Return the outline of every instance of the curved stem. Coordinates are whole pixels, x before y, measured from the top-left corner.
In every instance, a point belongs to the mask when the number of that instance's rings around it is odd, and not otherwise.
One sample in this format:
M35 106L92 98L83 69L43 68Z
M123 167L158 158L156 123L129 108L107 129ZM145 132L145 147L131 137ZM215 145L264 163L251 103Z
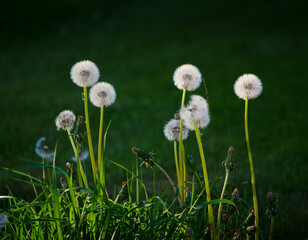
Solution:
M211 199L209 183L206 165L204 153L202 144L201 139L200 131L197 126L196 123L197 122L194 122L195 128L195 132L198 144L200 154L202 165L204 177L205 187L206 188L207 200L208 202L212 200ZM209 223L211 227L211 231L212 239L216 239L216 230L215 225L213 211L212 206L210 203L208 206L209 219Z
M253 162L250 145L248 129L248 98L246 98L245 103L245 133L247 146L249 162L250 166L251 178L252 189L253 195L254 214L255 216L255 228L256 226L255 239L258 240L259 240L259 223L258 206L256 189L255 178Z
M80 187L83 187L82 179L81 176L82 178L81 173L81 169L79 169L83 166L81 166L80 157L78 153L76 156L77 162L77 172L79 184ZM77 144L77 152L79 153L79 144Z
M176 189L174 184L172 180L168 174L160 165L155 162L153 163L158 167L160 171L162 171L164 175L165 175L168 180L174 191L175 193L176 191Z
M218 230L217 235L217 239L219 239L220 229L221 214L222 210L222 203L219 203L218 215L217 222L217 228ZM221 194L220 199L223 199L227 184L229 176L229 171L230 170L226 169L226 174L223 187Z
M89 149L91 161L92 169L93 173L94 183L97 183L97 174L96 163L95 161L93 148L91 134L89 121L88 106L88 100L87 91L87 87L84 87L84 108L85 112L86 124L87 133Z

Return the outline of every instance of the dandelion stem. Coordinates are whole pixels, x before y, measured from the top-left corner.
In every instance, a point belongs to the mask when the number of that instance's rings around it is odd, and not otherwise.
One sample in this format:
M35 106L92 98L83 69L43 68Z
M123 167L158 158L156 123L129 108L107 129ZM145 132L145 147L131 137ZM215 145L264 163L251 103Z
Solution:
M72 135L69 129L68 128L66 129L72 146L75 156L77 160L77 164L78 178L80 177L80 173L81 174L83 181L87 189L89 189L89 188L83 167L80 160L79 150L79 146L77 142L77 149L75 143L72 137ZM82 188L83 185L79 180L79 184Z
M259 240L259 225L258 206L256 189L255 178L253 162L250 145L248 129L248 98L246 98L245 103L245 132L247 147L249 160L251 176L251 180L253 196L254 213L255 217L255 228L256 226L255 239L258 240Z
M98 169L100 178L100 182L102 186L104 192L105 186L105 167L103 163L102 165L102 147L103 123L104 107L101 107L100 110L100 121L99 134L98 151Z
M219 232L220 228L221 215L222 209L222 203L219 203L218 215L217 222L217 230L218 228L217 236L218 234L217 239L221 239L219 237L220 230ZM226 172L223 188L221 194L220 199L223 199L227 184L229 176L229 174L230 170L226 167Z
M200 131L197 126L195 121L194 120L195 132L198 144L200 154L202 165L204 177L205 186L206 190L207 198L207 202L211 201L211 199L209 183L206 165L204 153L202 144L201 139ZM212 238L210 239L216 239L216 232L214 219L212 206L210 203L208 206L209 219L209 223L211 226L211 234Z
M179 166L177 152L177 143L178 142L174 141L174 155L176 168L177 176L178 185L180 180L179 178L180 178Z
M76 156L77 162L77 172L79 184L80 187L83 187L81 175L81 169L79 169L83 166L81 166L80 157L78 153ZM77 152L79 153L79 144L77 144Z
M271 219L270 232L270 238L268 239L273 240L274 226L274 218L272 215Z
M179 190L181 198L181 202L184 203L185 201L185 192L183 188L183 187L186 188L187 180L187 173L185 157L184 149L183 144L183 120L181 117L180 124L180 130L179 149L179 161L180 173ZM181 105L181 110L184 106L186 93L186 88L184 88L182 96Z
M87 87L84 87L84 108L85 112L86 124L87 133L89 149L91 161L92 169L93 173L94 183L97 183L96 174L97 174L96 163L95 161L93 148L91 135L89 119L88 108L88 100Z
M139 194L139 168L138 159L136 155L136 200L138 203L140 199L138 198L140 197Z

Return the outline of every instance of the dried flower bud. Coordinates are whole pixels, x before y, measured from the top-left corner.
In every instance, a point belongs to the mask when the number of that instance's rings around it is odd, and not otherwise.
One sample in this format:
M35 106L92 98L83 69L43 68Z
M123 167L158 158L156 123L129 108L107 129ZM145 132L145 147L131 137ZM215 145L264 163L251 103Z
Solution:
M82 125L83 123L83 116L79 115L77 121L77 125Z
M222 216L222 220L224 221L228 221L229 218L227 214L225 212Z
M236 187L233 191L232 196L234 197L238 197L238 189Z
M252 226L248 226L246 229L247 231L254 232L256 231L256 228L253 224Z
M70 170L71 170L72 164L69 162L67 162L66 165L67 169Z
M234 231L233 240L240 239L241 234L240 236L240 230L237 228L235 232Z
M231 154L235 152L235 150L231 145L228 150L228 153Z
M175 113L174 115L174 119L179 120L180 120L180 117L179 113Z

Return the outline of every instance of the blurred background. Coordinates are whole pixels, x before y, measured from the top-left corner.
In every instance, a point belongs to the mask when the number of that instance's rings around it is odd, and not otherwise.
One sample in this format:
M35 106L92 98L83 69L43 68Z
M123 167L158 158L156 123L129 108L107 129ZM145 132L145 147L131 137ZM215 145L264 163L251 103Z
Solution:
M265 88L260 97L250 102L249 111L249 127L254 161L262 227L264 232L268 232L270 220L265 216L266 193L271 191L279 194L281 211L276 219L277 239L306 239L308 233L306 229L308 212L307 141L307 60L308 54L307 1L221 1L161 1L82 1L70 0L38 1L30 0L21 2L11 1L1 6L0 71L0 166L19 168L41 177L41 169L27 168L30 164L22 159L41 161L35 152L36 141L44 136L49 147L53 149L59 138L57 165L63 169L73 154L66 133L56 131L54 120L62 110L71 109L77 115L83 114L82 89L73 84L68 73L75 62L87 59L96 63L101 72L100 80L113 84L117 92L117 101L105 111L106 123L112 118L107 145L107 158L131 168L135 158L131 151L132 146L138 147L147 152L154 151L156 160L175 178L175 170L173 156L173 144L164 139L163 128L166 123L180 107L181 93L174 85L172 78L174 70L181 64L188 63L196 65L202 73L208 89L212 122L204 132L203 139L211 183L225 172L220 163L225 159L229 145L236 149L234 157L237 167L231 178L231 186L242 188L250 182L250 173L244 135L244 101L237 98L233 91L234 81L244 73L253 73L260 77ZM8 195L8 186L16 196L30 200L34 190L25 184L12 180L13 174L1 171L0 176L0 195ZM127 173L107 162L107 184L110 189L119 188ZM94 143L98 136L99 110L90 104L91 127ZM200 164L194 132L185 143L187 153L193 154L196 165ZM143 176L151 189L152 170L144 169ZM205 96L205 88L201 87L196 91L187 95L198 94ZM162 190L168 184L161 175L159 185ZM89 159L87 170L91 171Z

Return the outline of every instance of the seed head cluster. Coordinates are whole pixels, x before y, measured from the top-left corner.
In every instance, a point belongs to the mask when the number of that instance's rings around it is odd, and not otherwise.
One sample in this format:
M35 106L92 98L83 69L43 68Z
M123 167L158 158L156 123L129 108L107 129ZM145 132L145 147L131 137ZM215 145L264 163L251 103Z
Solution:
M261 81L256 75L252 74L244 74L238 78L234 85L234 90L236 95L240 98L244 100L246 100L246 98L251 99L257 98L261 93L263 89L262 83Z
M114 88L111 84L104 82L100 82L96 84L90 89L90 92L89 96L90 100L94 106L99 107L108 106L114 103L116 99L116 93Z
M192 91L199 87L202 80L202 76L201 73L197 67L193 65L189 64L185 64L180 66L175 70L173 77L173 80L176 87L182 90L187 89L185 90Z
M71 131L73 129L76 118L73 112L69 110L64 110L66 111L62 111L58 116L55 121L57 129L60 130L64 130L66 131L67 129Z
M176 119L172 119L165 125L164 130L164 134L166 138L170 141L179 141L180 139L180 120ZM183 127L182 136L182 140L183 140L187 139L189 131L186 127Z
M77 62L77 63L73 65L70 72L71 78L75 84L81 87L88 87L94 85L98 80L100 76L100 73L98 68L95 63L92 62L88 60L84 60L84 61Z
M210 121L209 110L207 101L202 97L198 95L192 95L190 100L187 106L182 108L180 112L180 116L184 121L184 125L190 130L195 130L194 122L196 122L197 127L200 129L207 127Z

